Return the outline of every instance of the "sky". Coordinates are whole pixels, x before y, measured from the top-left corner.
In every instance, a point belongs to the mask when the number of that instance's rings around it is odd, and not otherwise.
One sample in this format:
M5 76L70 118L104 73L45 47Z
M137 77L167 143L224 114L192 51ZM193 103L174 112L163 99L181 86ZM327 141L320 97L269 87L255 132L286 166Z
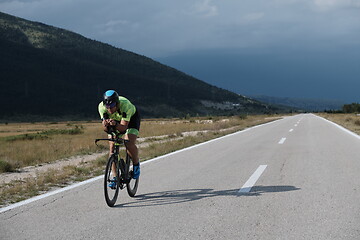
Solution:
M86 37L104 42L152 58L181 70L202 80L226 89L245 94L260 94L278 96L340 99L346 101L360 101L360 96L354 89L360 89L359 73L360 53L360 0L180 0L60 0L0 0L0 11L30 20L37 21L76 32Z

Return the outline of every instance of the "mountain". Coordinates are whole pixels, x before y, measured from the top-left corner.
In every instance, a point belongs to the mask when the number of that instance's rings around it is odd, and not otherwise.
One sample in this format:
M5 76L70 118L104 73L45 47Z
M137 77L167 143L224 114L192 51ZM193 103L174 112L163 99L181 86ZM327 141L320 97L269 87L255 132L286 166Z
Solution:
M102 98L102 93L108 89L116 89L119 94L128 98L139 108L144 117L162 117L192 115L255 113L263 113L281 111L281 109L264 104L223 89L213 86L146 57L93 40L72 32L36 22L29 21L0 12L0 99L1 105L0 118L23 118L38 116L49 116L53 117L72 116L79 118L98 118L97 107Z
M260 95L256 95L254 96L250 96L250 97L259 101L274 105L289 106L300 110L307 111L314 111L335 110L340 110L343 106L345 103L342 101L336 100L314 99L291 98L287 97L275 97Z

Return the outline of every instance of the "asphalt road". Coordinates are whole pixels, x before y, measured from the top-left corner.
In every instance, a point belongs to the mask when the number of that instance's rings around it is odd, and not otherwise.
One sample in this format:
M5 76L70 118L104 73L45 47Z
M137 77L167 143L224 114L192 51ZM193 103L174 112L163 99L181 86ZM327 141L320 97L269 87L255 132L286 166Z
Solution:
M137 197L131 198L127 195L126 190L121 192L115 208L108 208L103 197L102 179L97 181L35 201L31 203L0 213L0 239L327 239L360 239L360 139L344 131L332 124L312 114L291 117L216 140L142 165L142 172Z

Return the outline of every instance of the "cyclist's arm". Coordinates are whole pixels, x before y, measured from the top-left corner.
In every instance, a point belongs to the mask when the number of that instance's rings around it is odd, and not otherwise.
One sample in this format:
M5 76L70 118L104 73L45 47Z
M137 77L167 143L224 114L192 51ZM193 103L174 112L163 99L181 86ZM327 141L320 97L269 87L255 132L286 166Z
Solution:
M106 132L108 131L108 127L110 124L109 114L107 112L102 103L101 102L98 106L98 110L100 115L100 117L102 121L103 130Z
M125 132L128 128L128 125L131 119L131 118L134 114L136 110L135 106L128 101L128 100L125 102L123 102L124 106L124 112L122 112L122 118L119 125L118 123L116 126L116 129L121 132Z
M127 130L129 122L124 120L120 120L122 121L119 123L114 120L109 120L111 121L110 124L110 125L115 126L116 126L116 130L118 130L120 132L125 132Z
M103 127L103 129L106 133L108 131L108 127L110 124L110 123L109 119L103 119L102 123Z

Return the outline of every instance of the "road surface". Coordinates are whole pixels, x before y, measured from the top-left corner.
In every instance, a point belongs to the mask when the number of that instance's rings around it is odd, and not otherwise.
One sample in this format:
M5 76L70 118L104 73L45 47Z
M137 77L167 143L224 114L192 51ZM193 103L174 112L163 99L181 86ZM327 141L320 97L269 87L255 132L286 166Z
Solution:
M114 208L107 207L103 194L102 180L98 180L0 213L0 239L248 239L360 239L360 139L323 119L311 114L290 117L197 146L142 165L142 172L137 197L131 198L122 190Z

